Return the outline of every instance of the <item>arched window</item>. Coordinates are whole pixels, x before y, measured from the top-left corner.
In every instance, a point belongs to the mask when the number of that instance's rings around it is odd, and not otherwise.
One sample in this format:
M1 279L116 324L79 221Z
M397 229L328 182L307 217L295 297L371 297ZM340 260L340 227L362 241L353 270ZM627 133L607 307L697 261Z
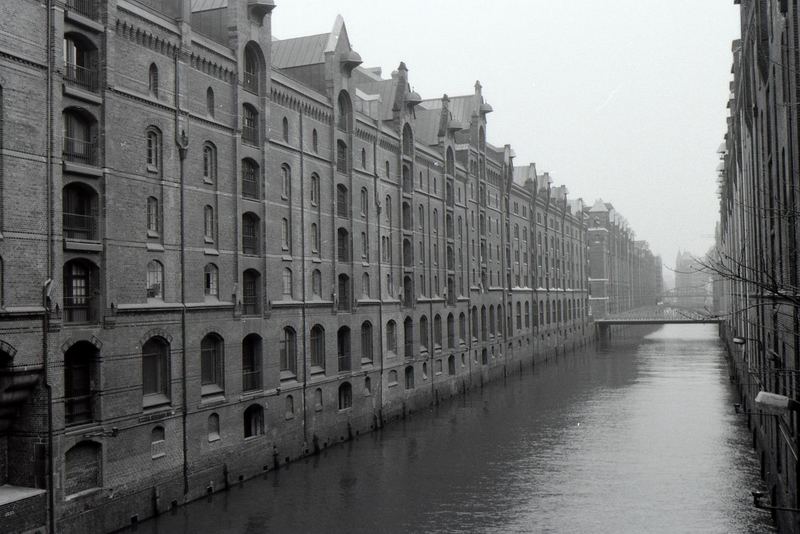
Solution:
M255 199L259 199L259 166L255 161L249 158L242 159L242 196L246 198Z
M160 169L162 148L160 131L156 128L151 126L146 131L146 157L147 171L156 172Z
M352 407L352 385L348 382L344 382L339 386L338 393L338 402L339 410L344 410Z
M341 227L337 231L337 258L339 262L350 262L350 250L349 233L345 228Z
M366 298L371 298L370 276L366 272L362 274L362 296Z
M363 147L361 150L361 168L365 170L366 170L367 166L367 162L366 151Z
M284 268L283 273L282 279L283 291L283 295L285 299L293 299L293 275L292 270L288 268Z
M64 186L62 196L62 230L65 238L86 241L95 241L100 240L98 218L98 195L94 189L88 185L76 182L72 182Z
M208 297L218 298L218 281L219 280L218 269L215 264L208 263L204 268L204 294Z
M208 86L206 94L206 102L207 114L213 118L215 114L215 99L213 89Z
M206 335L201 342L201 390L203 395L215 394L223 392L224 384L223 376L224 370L223 364L224 358L224 346L222 338L216 334L212 333Z
M322 286L321 272L316 268L312 273L312 295L316 298L320 298L322 294L322 289L321 284Z
M290 251L291 237L290 227L288 218L283 217L281 223L281 242L282 250L286 251Z
M325 365L325 333L324 328L320 325L316 325L311 330L310 339L311 366L324 371Z
M310 227L311 252L317 254L319 251L319 232L317 223L312 223Z
M95 293L99 287L99 271L95 265L88 260L79 258L64 263L63 272L64 285L63 290L63 299L64 321L71 323L91 323L97 320L97 311L100 303Z
M347 187L343 184L337 184L336 189L336 200L337 216L345 218L349 218L349 204L348 191Z
M395 370L390 370L388 376L388 380L387 378L388 385L396 385L398 381L397 375L397 371Z
M257 94L259 93L259 83L261 67L260 55L260 51L255 43L251 42L246 45L244 52L244 61L243 78L242 82L244 89Z
M321 388L316 388L315 393L315 409L318 411L323 409L323 393Z
M352 367L351 362L351 332L349 327L343 326L337 331L337 346L338 368L338 372L350 371Z
M289 142L289 122L287 117L283 117L282 122L282 137L284 142L287 143Z
M219 417L217 413L213 413L208 416L207 427L208 437L208 441L211 442L216 441L220 439L220 428Z
M348 275L341 273L338 277L338 311L349 311L351 307L352 295L351 297L350 279Z
M311 175L310 201L312 206L317 206L319 202L320 186L320 180L318 175L315 173Z
M411 317L406 317L404 321L404 357L410 359L414 357L414 348L413 321Z
M249 334L242 341L242 391L260 390L262 387L262 338L256 334Z
M253 404L246 408L243 415L244 437L247 438L258 436L264 434L264 418L263 407L257 404Z
M154 459L165 456L164 448L165 438L165 431L164 427L159 425L153 428L151 432L151 458Z
M204 238L207 243L212 243L215 241L216 231L216 221L214 213L214 208L207 204L204 208Z
M95 93L98 89L97 60L97 50L93 44L81 34L75 33L68 33L64 35L64 57L65 65L64 80Z
M316 129L313 129L312 134L312 149L314 153L318 153L318 134Z
M291 327L285 327L283 330L283 335L280 344L280 367L281 371L291 373L292 375L296 373L297 354L296 333Z
M368 191L366 187L361 189L361 213L362 217L366 216L368 212L368 200L369 196Z
M62 154L65 160L92 165L97 165L96 120L84 110L69 108L62 113L63 130L63 145Z
M347 92L341 91L337 99L338 107L337 127L342 131L346 132L350 132L350 125L352 121L352 108L350 98Z
M455 321L454 317L452 313L449 313L447 319L447 342L448 340L447 346L451 349L455 347Z
M64 466L64 493L67 497L90 489L102 487L102 447L99 443L88 441L82 441L71 448L66 452Z
M373 341L372 324L368 321L364 321L361 326L361 340L362 362L373 362Z
M394 320L387 321L386 330L386 341L387 351L397 354L397 343L396 328L396 324Z
M253 213L249 212L242 215L242 250L243 254L256 255L259 253L260 233L260 221L258 216Z
M387 195L385 199L385 210L386 220L387 226L392 227L392 201L391 196Z
M364 381L364 395L367 396L371 395L372 391L371 390L371 377L367 376Z
M162 264L156 260L151 260L147 266L147 285L146 294L148 299L154 299L163 300L164 293L163 291L164 269Z
M387 180L390 176L390 164L388 160L386 161L385 162L385 175L387 178Z
M142 347L142 392L145 406L164 402L169 399L169 343L162 337L151 337Z
M423 349L427 350L429 346L429 334L428 319L424 314L420 319L420 344Z
M152 96L157 98L159 95L159 78L158 69L155 63L151 63L149 69L148 83L149 87L149 92Z
M459 316L459 337L462 343L466 342L466 330L467 332L466 317L462 311Z
M337 171L343 173L347 173L349 170L349 156L347 144L342 140L337 140L336 146L337 164Z
M65 422L66 426L81 424L93 421L95 410L95 394L92 385L95 378L95 369L98 352L97 348L89 342L80 341L69 348L64 355L64 384Z
M258 124L259 120L258 115L258 111L252 105L245 103L242 108L242 138L243 142L253 145L258 145L260 137L258 131Z
M161 230L161 215L158 198L151 196L147 200L147 227L148 237L159 237Z
M414 367L410 365L405 368L405 389L412 389L415 387L414 382Z
M245 315L258 315L260 312L260 295L261 293L260 288L261 284L260 279L260 273L254 269L246 269L243 274L242 299L242 313Z
M284 200L290 199L291 195L291 184L292 186L291 168L286 164L281 165L281 176L282 180L281 187L281 195Z
M452 148L448 147L446 155L446 173L450 175L455 175L455 167L454 154Z
M210 143L206 143L203 148L203 175L205 183L215 183L217 175L217 162L216 147Z
M407 122L403 129L403 154L406 156L413 156L414 143L413 133L410 126Z
M437 313L434 317L433 333L434 335L434 344L436 348L441 348L442 344L442 323L441 316Z

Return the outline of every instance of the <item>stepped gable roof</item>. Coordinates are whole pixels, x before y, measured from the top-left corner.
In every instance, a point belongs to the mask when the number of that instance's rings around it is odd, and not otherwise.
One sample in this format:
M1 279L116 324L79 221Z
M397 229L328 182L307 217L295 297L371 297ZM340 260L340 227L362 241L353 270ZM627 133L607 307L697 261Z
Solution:
M324 53L332 33L325 33L315 35L272 41L272 63L274 67L281 69L291 68L300 66L320 64L325 62Z

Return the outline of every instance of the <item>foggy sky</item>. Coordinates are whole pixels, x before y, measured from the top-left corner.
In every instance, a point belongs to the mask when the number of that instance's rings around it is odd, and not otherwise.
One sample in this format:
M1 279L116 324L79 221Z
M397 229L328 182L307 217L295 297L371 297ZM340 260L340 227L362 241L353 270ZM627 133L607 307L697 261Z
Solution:
M273 35L284 38L330 32L337 14L343 15L352 47L361 54L365 67L381 66L386 78L402 59L408 65L410 85L425 98L471 94L476 80L481 81L484 97L496 110L488 116L487 137L493 145L511 144L516 153L516 166L535 161L539 172L550 171L557 185L566 184L572 198L582 197L589 204L599 197L615 206L642 239L672 267L679 248L701 255L713 244L714 225L718 218L715 169L719 161L716 152L724 133L731 64L731 41L739 35L738 7L730 0L615 0L607 3L594 0L407 0L400 2L369 0L278 0L273 16Z

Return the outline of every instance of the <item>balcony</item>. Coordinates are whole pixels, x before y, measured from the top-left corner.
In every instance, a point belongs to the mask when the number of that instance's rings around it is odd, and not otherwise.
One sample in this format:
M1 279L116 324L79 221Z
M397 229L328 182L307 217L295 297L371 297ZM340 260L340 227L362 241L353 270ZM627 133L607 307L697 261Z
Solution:
M97 315L92 297L81 296L65 296L63 300L64 306L64 321L68 323L92 323L97 321Z
M258 184L256 180L252 179L244 178L242 181L242 196L245 198L254 199L258 199Z
M91 215L76 213L63 213L63 234L65 239L70 239L88 241L98 241L98 229L97 218L95 215Z
M96 70L74 64L67 63L64 76L64 80L90 92L98 92L98 73Z
M66 5L68 9L73 11L90 19L95 20L97 19L97 12L95 0L66 0Z
M94 141L90 141L76 138L64 137L63 158L67 161L81 163L87 165L96 165L97 159L97 143Z
M259 315L258 297L257 295L253 295L245 294L242 298L242 315Z
M257 127L253 126L242 126L242 141L251 145L258 145L259 141L258 131Z

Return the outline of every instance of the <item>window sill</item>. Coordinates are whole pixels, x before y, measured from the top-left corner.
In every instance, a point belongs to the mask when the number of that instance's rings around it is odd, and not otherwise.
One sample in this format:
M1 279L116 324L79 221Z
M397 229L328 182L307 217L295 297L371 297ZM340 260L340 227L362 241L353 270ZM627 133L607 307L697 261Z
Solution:
M324 368L320 366L312 365L310 368L310 374L313 375L321 375L325 373L325 369Z
M201 403L224 402L225 399L224 394L224 390L218 385L214 384L212 385L207 385L201 386L201 397L202 395Z
M156 166L149 164L146 167L147 172L153 174L158 174L159 172L159 168Z
M100 487L95 487L68 495L64 498L65 502L69 502L71 501L80 499L98 493L103 489Z
M209 434L208 438L208 442L211 443L222 440L219 434Z
M203 253L205 254L203 255L214 256L219 256L219 252L217 249L213 248L204 248Z
M280 373L280 381L282 382L286 381L297 380L297 376L294 372L287 370L282 370Z
M170 399L166 395L162 394L149 394L143 396L143 400L142 405L145 410L149 410L171 404L170 403Z
M146 248L148 251L152 251L163 252L165 249L163 245L159 243L153 243L149 242L146 244Z

